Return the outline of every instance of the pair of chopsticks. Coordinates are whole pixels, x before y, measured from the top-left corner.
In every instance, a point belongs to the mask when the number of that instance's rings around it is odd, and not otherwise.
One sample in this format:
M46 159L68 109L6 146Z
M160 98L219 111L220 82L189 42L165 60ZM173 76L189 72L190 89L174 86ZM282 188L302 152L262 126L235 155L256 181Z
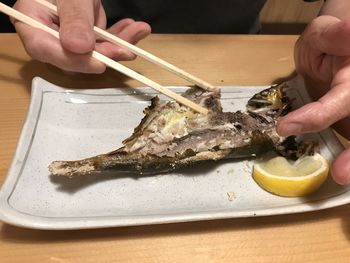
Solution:
M116 44L149 61L173 73L206 90L211 90L215 89L213 86L198 78L157 57L148 52L137 47L97 27L94 27L95 33L100 37L112 43ZM208 110L176 93L163 87L163 86L140 74L96 51L92 51L92 57L93 57L111 68L116 70L146 85L184 105L200 113L207 114ZM0 11L22 22L31 26L42 30L58 38L59 40L59 33L55 30L28 16L0 2ZM57 7L54 5L44 0L35 0L39 3L49 9L53 14L57 15Z

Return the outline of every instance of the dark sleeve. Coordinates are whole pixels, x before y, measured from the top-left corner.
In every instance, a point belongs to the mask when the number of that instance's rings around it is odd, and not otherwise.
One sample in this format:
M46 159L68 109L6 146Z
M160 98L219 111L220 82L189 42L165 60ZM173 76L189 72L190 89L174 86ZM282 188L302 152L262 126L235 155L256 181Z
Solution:
M10 21L8 16L2 13L0 13L0 33L15 32L15 30L13 26ZM15 1L16 0L5 0L0 2L2 2L2 3L12 7L14 5Z

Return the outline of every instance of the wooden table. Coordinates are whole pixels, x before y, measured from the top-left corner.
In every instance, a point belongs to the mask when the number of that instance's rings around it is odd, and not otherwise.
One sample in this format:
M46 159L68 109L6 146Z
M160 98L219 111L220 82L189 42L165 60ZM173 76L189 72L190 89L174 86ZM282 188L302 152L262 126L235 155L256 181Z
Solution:
M350 204L336 208L308 213L245 219L233 219L172 224L75 231L44 231L24 229L0 223L0 262L110 262L114 261L129 262L349 262L350 254ZM154 35L141 43L142 47L194 74L216 85L241 85L268 84L281 77L285 77L293 72L293 46L297 36L204 36ZM140 84L115 72L108 71L101 76L65 75L59 70L48 65L33 61L26 55L16 35L3 33L0 37L0 182L3 182L13 155L29 102L31 79L35 76L40 76L55 84L76 88L124 86L139 86ZM140 59L126 64L165 85L183 85L187 83Z

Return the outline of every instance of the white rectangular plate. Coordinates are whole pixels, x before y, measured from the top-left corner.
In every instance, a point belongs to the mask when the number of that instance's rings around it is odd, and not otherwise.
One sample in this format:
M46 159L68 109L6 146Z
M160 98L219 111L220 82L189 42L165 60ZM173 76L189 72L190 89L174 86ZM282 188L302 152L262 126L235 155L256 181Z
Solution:
M318 192L308 198L285 198L272 195L259 188L251 177L251 171L253 160L233 161L212 165L196 167L175 173L152 176L134 177L121 174L112 176L106 175L78 177L73 179L51 176L47 168L52 161L78 159L111 151L120 147L123 139L129 136L143 117L143 110L155 94L150 88L130 89L71 90L56 86L37 77L33 81L31 103L14 158L0 193L0 217L4 222L25 227L43 229L76 229L148 224L270 215L318 210L349 203L350 197L349 188L336 185L330 178ZM245 105L250 96L267 87L222 87L222 102L225 111L245 110ZM315 136L320 141L322 155L331 161L343 148L329 129ZM296 88L290 90L291 96L296 98L296 104L302 105L308 101L302 82L294 80L292 84ZM177 92L183 92L186 87L168 87Z

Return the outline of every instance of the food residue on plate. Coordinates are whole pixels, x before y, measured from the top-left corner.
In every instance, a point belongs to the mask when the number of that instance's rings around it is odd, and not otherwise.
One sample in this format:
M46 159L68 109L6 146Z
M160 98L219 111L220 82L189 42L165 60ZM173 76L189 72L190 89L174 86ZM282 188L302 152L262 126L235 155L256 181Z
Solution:
M236 196L234 192L227 192L228 200L230 201L234 201L232 200L236 199Z

